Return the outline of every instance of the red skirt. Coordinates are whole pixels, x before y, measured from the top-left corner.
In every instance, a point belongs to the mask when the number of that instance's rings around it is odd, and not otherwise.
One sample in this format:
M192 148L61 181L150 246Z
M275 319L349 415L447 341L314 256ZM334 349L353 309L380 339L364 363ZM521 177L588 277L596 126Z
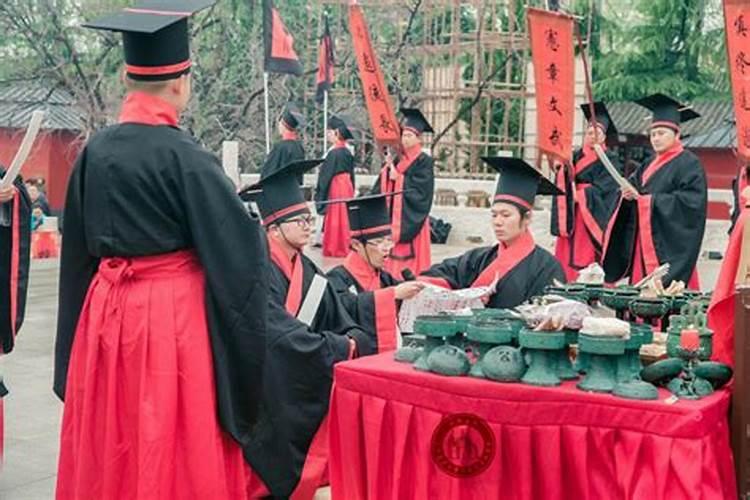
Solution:
M430 268L431 264L431 253L430 222L428 217L425 221L421 229L411 243L396 243L391 252L391 257L386 259L385 270L398 279L402 279L402 271L409 268L416 276Z
M70 361L62 426L56 499L245 499L245 465L240 447L220 429L217 414L212 354L205 313L205 286L202 268L192 252L183 251L165 255L132 259L104 258L89 288L78 324Z
M344 257L348 254L350 245L350 231L348 219L347 206L345 203L335 203L327 206L324 220L323 233L323 255L327 257ZM331 200L340 199L347 199L354 197L354 188L352 184L350 175L347 173L340 173L333 177L327 198Z

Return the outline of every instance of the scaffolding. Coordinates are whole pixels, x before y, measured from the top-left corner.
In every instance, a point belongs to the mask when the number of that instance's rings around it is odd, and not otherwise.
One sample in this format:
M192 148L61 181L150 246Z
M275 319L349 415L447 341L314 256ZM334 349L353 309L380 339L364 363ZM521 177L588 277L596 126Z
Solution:
M475 177L487 171L479 158L506 152L521 155L529 144L524 125L529 65L529 53L523 2L516 0L361 0L376 50L395 105L419 106L431 122L435 131L432 153L440 175ZM331 103L343 103L348 110L363 113L360 87L348 33L348 0L317 0L311 7L308 28L319 33L325 9L335 30L337 65L343 65L331 94Z

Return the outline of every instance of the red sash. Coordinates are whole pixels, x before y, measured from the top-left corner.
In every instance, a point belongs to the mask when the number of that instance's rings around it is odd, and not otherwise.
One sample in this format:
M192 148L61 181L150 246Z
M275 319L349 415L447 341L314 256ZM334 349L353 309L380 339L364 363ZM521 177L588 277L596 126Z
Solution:
M496 279L501 280L509 272L513 269L524 259L533 252L536 246L532 235L530 231L526 231L515 240L512 245L507 247L499 244L496 257L490 265L484 269L471 285L473 287L489 286Z
M296 316L302 303L303 269L302 258L299 253L290 259L281 245L272 238L269 238L270 255L271 259L281 270L290 282L290 284L286 299L285 308L292 316Z
M343 266L353 277L362 289L366 291L374 291L381 288L380 276L379 272L372 268L357 252L351 251L344 260Z

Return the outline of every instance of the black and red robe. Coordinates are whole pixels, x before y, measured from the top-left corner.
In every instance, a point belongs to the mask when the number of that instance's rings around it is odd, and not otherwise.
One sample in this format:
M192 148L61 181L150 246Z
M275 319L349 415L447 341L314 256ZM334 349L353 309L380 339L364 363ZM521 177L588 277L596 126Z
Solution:
M329 151L321 167L314 199L317 202L339 199L348 199L353 197L355 193L354 158L348 149L345 141L340 141ZM316 207L318 214L324 216L323 235L323 255L329 257L344 257L348 253L350 241L350 233L346 203L335 203L329 205L318 203Z
M275 497L312 498L317 488L325 483L328 456L327 433L327 414L335 364L353 357L377 353L381 346L376 335L361 328L351 316L333 288L328 283L310 326L297 319L316 275L326 276L309 258L298 252L291 260L280 246L269 238L271 258L270 288L264 396L259 420L245 447L245 455L251 465L254 473L250 480L250 498L262 497L269 493Z
M585 146L574 154L572 167L568 166L561 167L556 174L556 184L565 195L552 198L551 233L557 237L555 254L565 270L567 280L571 282L577 278L578 272L593 263L599 263L601 259L604 235L617 206L619 195L618 185L602 164L592 147ZM618 162L614 155L608 154L610 161L617 167Z
M395 195L388 200L392 223L392 232L395 245L386 264L386 270L394 276L400 277L404 269L409 269L416 275L431 266L431 250L429 214L432 207L434 191L434 161L431 156L421 151L421 144L404 152L403 156L395 163L397 174L392 179L389 166L383 168L372 190L373 194L405 191L404 193Z
M395 349L396 345L398 314L398 305L395 295L395 288L400 282L394 278L386 271L374 269L371 265L356 252L351 251L342 264L331 269L327 274L331 286L339 295L342 302L350 313L362 327L374 331L379 339L380 351Z
M12 351L15 341L15 337L23 324L28 284L30 257L31 224L30 220L32 203L20 178L14 181L16 189L15 197L10 201L0 205L0 339L2 350L0 354L6 354ZM6 172L0 167L0 180Z
M518 238L511 246L507 247L501 244L473 249L460 256L447 259L433 266L421 275L419 279L450 289L459 289L492 285L496 278L498 281L495 293L491 295L486 305L492 308L510 308L520 305L535 296L543 294L545 288L556 280L565 282L565 274L558 260L546 250L536 245L531 233L527 232Z
M139 498L151 493L170 498L218 497L237 498L246 488L242 448L260 413L268 288L268 257L265 236L258 220L250 217L218 160L178 127L178 113L172 105L154 95L132 91L125 99L118 124L97 132L82 150L73 169L67 190L60 275L54 382L54 392L65 401L57 479L57 498Z
M690 289L700 289L696 265L704 236L707 214L707 184L705 172L698 158L678 141L672 148L640 166L630 177L630 181L640 194L638 200L630 201L620 198L618 208L605 235L603 263L607 281L611 283L630 275L631 282L637 282L663 264L670 263L670 271L662 280L667 287L674 280L684 281Z

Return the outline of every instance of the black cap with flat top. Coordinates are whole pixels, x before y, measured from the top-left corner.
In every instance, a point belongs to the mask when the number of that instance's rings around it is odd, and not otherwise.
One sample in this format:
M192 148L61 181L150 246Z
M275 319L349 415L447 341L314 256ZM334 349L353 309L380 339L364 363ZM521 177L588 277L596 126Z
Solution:
M617 130L604 102L597 101L593 103L595 117L597 126L604 130L607 137L611 139L617 137ZM590 125L592 123L591 112L591 107L590 103L585 103L580 106L587 121Z
M256 201L263 223L267 226L275 223L279 223L304 213L311 213L298 182L298 177L322 163L323 159L312 159L310 160L301 160L290 163L262 179L257 183L244 189L240 193L240 198L244 201Z
M524 210L532 210L536 195L557 195L564 194L540 172L522 159L503 157L482 157L483 161L500 173L500 178L497 184L494 202L505 202L512 203Z
M433 133L434 131L427 119L419 109L413 108L402 108L400 111L404 118L401 125L403 130L410 130L419 135L423 133Z
M282 121L290 130L295 131L304 127L306 123L305 117L298 106L294 103L290 102L286 106L282 114L281 119Z
M349 140L354 138L351 131L354 128L349 118L339 115L334 115L329 118L328 123L328 129L335 130L339 132L344 140Z
M191 66L188 21L189 17L198 12L213 5L216 0L142 0L131 7L127 7L118 12L107 15L83 24L87 28L118 32L122 32L127 75L134 80L145 81L162 81L176 78L190 71Z
M351 237L364 242L369 240L391 235L391 219L387 202L388 198L403 193L404 191L373 194L353 198L326 200L323 204L346 203Z
M665 127L670 128L678 132L680 131L680 124L694 119L701 116L691 108L666 95L657 93L637 100L636 103L647 108L652 111L652 119L651 128L658 127Z

